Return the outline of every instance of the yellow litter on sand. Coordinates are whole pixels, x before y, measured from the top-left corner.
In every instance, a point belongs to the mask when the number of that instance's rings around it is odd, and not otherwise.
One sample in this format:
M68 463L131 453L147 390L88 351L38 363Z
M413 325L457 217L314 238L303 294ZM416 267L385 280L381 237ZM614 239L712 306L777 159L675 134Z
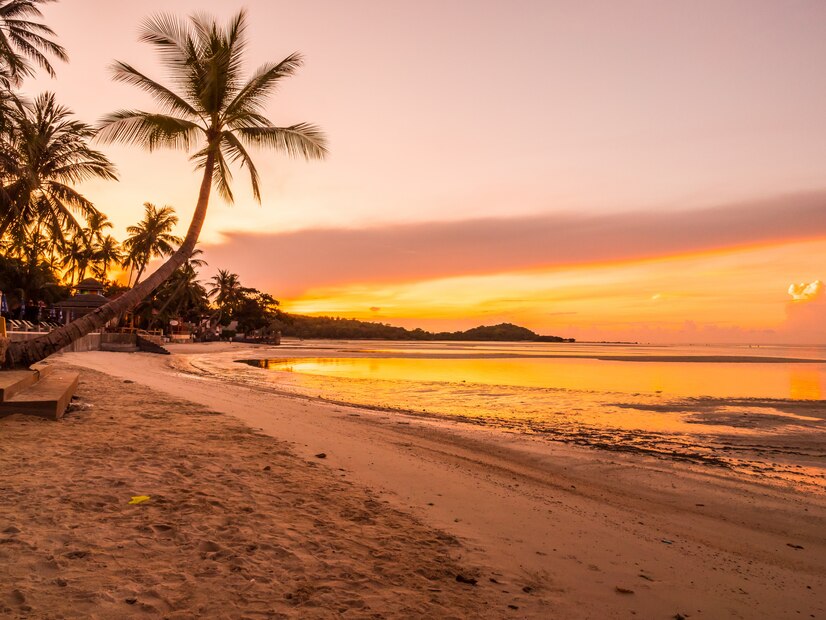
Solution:
M142 495L138 496L133 496L129 502L128 503L129 505L133 505L142 503L148 501L150 498L150 496Z

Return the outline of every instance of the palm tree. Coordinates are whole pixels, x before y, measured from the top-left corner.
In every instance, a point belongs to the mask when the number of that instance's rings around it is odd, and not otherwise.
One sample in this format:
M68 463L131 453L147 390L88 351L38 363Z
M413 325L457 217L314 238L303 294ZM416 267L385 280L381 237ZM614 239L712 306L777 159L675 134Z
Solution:
M148 202L144 203L145 211L143 220L136 225L127 227L127 231L130 235L123 244L127 254L125 265L137 270L135 285L139 282L145 268L152 259L171 255L182 240L170 232L179 221L170 205L159 208Z
M55 72L45 54L52 54L62 61L67 61L68 57L64 48L48 38L55 35L54 31L43 24L28 19L43 17L38 5L55 0L0 0L0 83L7 87L20 84L22 78L33 74L32 61L54 78Z
M105 229L114 227L106 215L99 211L95 211L87 216L86 226L83 230L90 244L99 244L103 239Z
M205 259L200 258L196 258L196 256L203 256L203 250L197 248L194 249L189 258L185 261L184 266L190 266L193 268L199 268L208 265Z
M148 278L120 297L66 326L40 338L9 345L10 362L31 364L51 354L134 307L182 265L194 249L206 216L212 185L228 201L232 201L230 163L238 162L249 171L254 197L260 201L258 173L246 149L250 145L269 147L292 156L302 156L307 159L320 159L326 155L325 136L313 125L302 123L286 127L276 127L263 115L264 103L281 80L295 73L301 64L301 56L292 54L280 62L264 64L246 81L241 72L245 47L246 13L242 10L223 28L210 18L195 15L186 21L163 15L149 19L143 26L141 40L155 46L178 92L153 80L128 64L119 62L114 65L115 79L138 87L152 95L161 108L159 112L120 110L103 119L100 136L105 140L137 144L151 150L161 147L183 148L198 147L192 157L203 174L195 210L185 239L176 252Z
M211 278L212 287L208 291L208 295L214 298L214 303L219 307L219 321L222 314L229 314L239 303L243 295L245 289L241 285L238 275L227 270L219 269L217 274Z
M194 319L203 312L208 310L208 297L204 288L198 279L198 273L191 264L185 263L167 280L162 284L156 292L156 299L163 302L149 327L153 325L158 321L166 321L173 318L181 317L187 320Z
M69 279L70 286L83 280L90 263L93 259L94 249L89 245L85 236L81 234L75 234L71 239L62 246L61 257L58 265L64 270L65 274Z
M120 264L123 259L123 254L119 242L110 235L106 235L99 240L94 249L93 258L94 265L93 270L94 275L104 283L107 281L107 275L111 266Z
M75 190L72 185L92 178L117 179L114 166L103 154L89 147L89 142L95 135L94 129L82 122L71 120L71 112L63 106L57 104L53 93L44 93L31 104L17 101L11 118L10 140L0 145L0 167L3 171L2 178L4 199L0 216L0 238L12 225L27 226L36 221L56 233L59 229L77 233L82 229L74 214L78 213L88 220L97 216L97 211L92 203Z
M86 224L82 231L87 246L89 250L89 261L92 272L95 277L99 277L103 274L103 280L110 264L114 261L119 263L122 259L119 249L119 243L110 235L104 235L105 230L113 227L107 216L100 211L96 211L88 216ZM105 257L105 262L101 273L100 262ZM106 247L101 246L107 238Z
M158 321L171 319L184 313L190 314L202 310L208 309L209 300L207 291L197 278L199 274L196 269L207 264L205 260L195 257L203 254L202 250L196 248L188 260L171 275L154 293L154 301L162 302L160 307L151 319L149 327L152 328Z

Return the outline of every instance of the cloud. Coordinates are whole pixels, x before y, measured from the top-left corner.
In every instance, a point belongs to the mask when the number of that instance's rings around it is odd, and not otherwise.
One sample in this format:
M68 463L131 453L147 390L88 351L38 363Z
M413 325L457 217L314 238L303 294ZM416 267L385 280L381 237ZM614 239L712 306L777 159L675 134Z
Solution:
M788 292L795 301L810 301L821 298L824 292L824 284L819 280L815 280L814 282L808 283L794 283L789 286Z
M793 299L786 304L786 320L782 328L782 332L789 342L798 342L810 344L826 344L826 291L823 282L816 280L809 283L791 284L788 290Z
M542 267L567 266L651 258L777 242L826 237L826 192L784 196L766 200L688 211L639 212L616 214L550 214L516 218L398 224L359 229L314 229L283 233L262 234L225 232L225 243L205 246L206 257L212 267L228 268L240 274L245 284L273 291L277 296L294 297L313 288L362 283L398 283L455 276L488 274Z

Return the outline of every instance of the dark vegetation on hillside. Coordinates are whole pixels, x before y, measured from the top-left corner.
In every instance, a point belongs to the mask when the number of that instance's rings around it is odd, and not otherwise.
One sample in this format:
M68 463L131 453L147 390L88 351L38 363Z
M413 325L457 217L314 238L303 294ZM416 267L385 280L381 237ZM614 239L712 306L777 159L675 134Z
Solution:
M334 317L294 315L286 314L282 316L280 328L283 336L311 339L317 338L332 339L370 339L431 341L436 340L471 341L513 341L572 342L575 340L554 336L541 336L526 328L507 323L491 326L480 326L465 331L447 332L429 332L419 328L412 330L386 324Z

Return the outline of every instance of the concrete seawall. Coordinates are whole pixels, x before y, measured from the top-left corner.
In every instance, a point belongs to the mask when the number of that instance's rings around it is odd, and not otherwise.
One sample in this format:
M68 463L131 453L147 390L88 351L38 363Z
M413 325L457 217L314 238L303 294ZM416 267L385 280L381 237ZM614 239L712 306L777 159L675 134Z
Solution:
M62 349L61 352L78 352L95 351L100 350L101 341L105 338L107 342L113 336L120 337L131 336L127 334L109 334L91 333L77 340L70 345ZM11 341L16 342L33 339L43 335L48 332L8 332L7 335Z

